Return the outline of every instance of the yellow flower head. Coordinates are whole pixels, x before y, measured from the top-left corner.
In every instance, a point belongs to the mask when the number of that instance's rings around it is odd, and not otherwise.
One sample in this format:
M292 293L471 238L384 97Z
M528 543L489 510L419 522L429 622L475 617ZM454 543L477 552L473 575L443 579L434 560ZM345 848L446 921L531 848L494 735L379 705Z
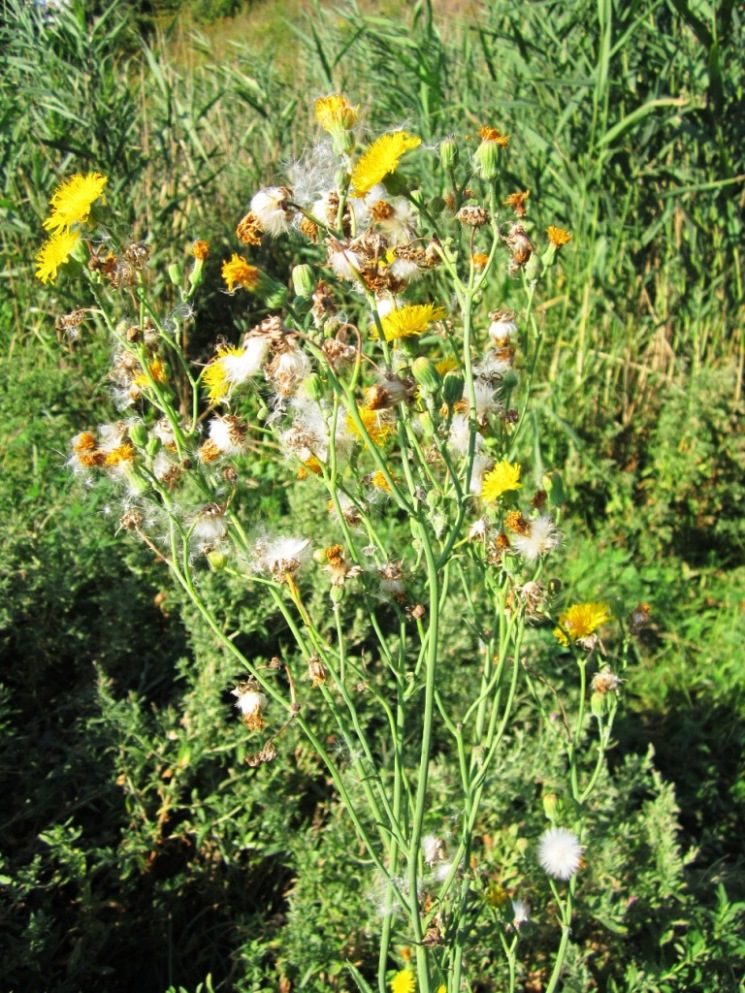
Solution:
M167 382L168 377L166 367L162 361L156 357L148 366L150 376L149 378L144 369L134 377L134 385L144 389L150 387L151 377L154 382L162 385Z
M373 487L389 493L391 492L391 486L383 472L378 470L370 476L370 482Z
M129 442L125 442L106 453L105 462L105 466L115 466L134 461L135 451L133 445Z
M484 126L479 130L479 134L483 142L496 144L503 148L507 148L509 144L509 135L503 134L497 129L489 126Z
M209 243L205 240L201 239L194 242L191 251L192 256L197 260L204 261L207 257L209 253Z
M526 215L527 211L526 204L530 194L529 190L518 191L508 195L506 199L503 201L504 205L513 207L517 217L523 219Z
M75 174L56 189L50 201L51 213L43 225L46 230L59 232L70 228L73 224L87 222L92 205L103 193L108 178L99 173L93 172L86 175Z
M363 425L372 442L376 445L383 445L392 432L392 425L377 411L371 410L363 406L358 408L358 412ZM363 435L351 413L347 413L346 421L348 429L362 439Z
M229 261L223 262L221 271L229 292L233 293L236 287L240 286L247 290L252 291L256 289L259 283L261 274L259 269L249 264L246 259L234 253Z
M416 987L416 980L414 974L411 970L406 969L397 972L390 983L391 993L415 993Z
M331 134L341 131L350 131L358 119L358 107L353 107L343 95L333 94L328 96L317 99L315 105L316 120L324 130Z
M421 139L404 131L396 131L382 136L371 144L355 165L351 175L352 197L363 198L377 184L396 169L401 158L405 152L421 145Z
M392 311L381 319L381 323L385 339L390 342L400 338L424 334L432 322L442 319L445 315L444 309L431 304L423 305L408 305L400 309Z
M577 642L587 638L595 632L597 628L609 621L612 617L608 604L604 601L597 601L571 605L559 618L558 626L553 632L558 641L567 648L570 641Z
M522 485L520 481L521 467L518 463L513 463L503 460L495 465L489 472L484 475L481 495L483 500L488 503L494 502L506 492L520 489Z
M572 240L572 236L570 232L565 229L553 226L548 226L547 233L550 243L558 249Z
M230 346L223 346L218 349L218 358L208 365L203 374L203 381L207 388L210 402L216 403L227 397L233 384L228 375L228 371L223 360L226 356L233 356L240 357L244 354L241 348Z
M36 276L42 283L53 282L56 278L58 268L68 261L80 240L80 233L76 231L61 230L48 239L36 256Z

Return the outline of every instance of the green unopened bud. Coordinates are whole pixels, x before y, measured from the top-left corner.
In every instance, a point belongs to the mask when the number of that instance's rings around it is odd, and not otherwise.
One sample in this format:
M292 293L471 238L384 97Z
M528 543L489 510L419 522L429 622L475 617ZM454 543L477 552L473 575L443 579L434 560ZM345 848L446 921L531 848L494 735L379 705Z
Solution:
M443 385L443 398L447 405L451 408L462 399L464 388L464 378L461 373L454 371L450 371L445 374Z
M171 283L177 286L182 285L183 277L183 271L181 265L177 263L171 263L168 267L168 275Z
M429 202L429 213L434 217L438 216L442 213L446 206L444 199L439 196L434 196Z
M148 441L149 437L147 429L142 422L137 422L129 426L128 431L130 439L135 446L139 448L145 447Z
M427 393L434 394L438 392L442 385L442 379L433 362L429 359L425 357L418 357L412 364L412 372L416 381Z
M286 288L280 284L273 281L271 285L267 287L267 292L264 298L267 308L271 310L281 308L287 300L288 292Z
M555 260L557 252L557 248L554 244L550 244L544 253L541 257L541 262L545 268L550 268Z
M228 562L228 557L224 552L213 549L207 553L207 560L212 571L218 572L224 569Z
M336 172L334 179L334 183L337 189L341 191L345 191L348 189L351 177L349 171L341 169Z
M332 603L338 604L342 602L344 598L344 586L332 586L330 591L330 595Z
M591 711L594 717L599 720L604 716L606 709L606 705L607 697L597 692L591 693L590 705Z
M567 497L561 474L557 471L552 471L545 474L542 479L542 488L546 491L549 505L553 507L559 507L566 503Z
M543 269L543 264L535 253L530 256L530 257L523 270L527 279L530 281L534 281L541 277Z
M150 435L147 441L146 450L148 457L152 459L160 449L162 444L159 438L155 435Z
M312 267L307 264L295 265L292 271L292 283L295 294L299 297L311 297L315 289L316 282L314 276Z
M476 170L482 178L488 181L494 181L498 176L500 171L499 162L499 156L500 146L497 142L483 140L474 154L473 159Z
M133 492L139 495L144 495L150 490L150 483L142 477L136 469L129 467L125 471L127 482Z
M311 400L320 401L324 395L323 381L319 375L314 373L310 375L304 380L303 385L304 391Z
M557 811L557 806L558 802L557 797L554 793L544 793L542 799L545 816L552 822L556 821Z
M459 149L454 137L446 137L440 144L439 152L441 164L446 171L452 172L458 164L459 156Z

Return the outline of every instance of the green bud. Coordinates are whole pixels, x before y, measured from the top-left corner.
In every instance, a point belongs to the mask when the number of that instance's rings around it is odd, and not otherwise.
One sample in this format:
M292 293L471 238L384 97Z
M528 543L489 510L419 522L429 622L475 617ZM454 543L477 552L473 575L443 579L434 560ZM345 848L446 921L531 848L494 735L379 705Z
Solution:
M150 490L150 485L148 481L143 478L135 468L130 467L125 472L128 484L129 484L134 492L139 495L144 495Z
M606 707L606 695L597 692L593 692L591 695L590 706L592 714L600 721L604 715Z
M347 170L341 169L336 172L334 178L334 182L337 189L341 191L344 191L348 189L349 183L351 178L350 174Z
M464 388L464 378L461 373L454 371L450 371L445 374L443 385L443 398L447 405L451 408L462 399Z
M447 137L441 142L439 150L441 164L446 171L452 172L458 164L459 156L459 149L454 137Z
M158 436L152 435L148 437L146 448L146 452L149 458L153 458L161 448L161 442Z
M425 357L418 357L412 364L411 368L415 379L427 393L434 394L438 392L442 385L442 379L433 362L429 359Z
M554 244L550 244L540 259L545 268L550 268L554 262L557 252L557 248Z
M310 399L316 401L320 401L324 395L323 381L319 375L314 373L310 375L304 380L303 387L305 392Z
M563 479L559 472L554 470L545 474L542 479L542 487L547 493L549 506L558 507L564 505L568 499L563 484Z
M500 147L496 142L490 141L482 141L473 156L473 161L477 171L481 177L487 181L494 181L500 174L499 158Z
M182 285L183 277L183 271L181 266L177 263L171 263L168 267L168 275L170 280L174 285L178 286Z
M553 793L544 793L542 799L545 816L552 822L556 821L558 797Z
M287 300L288 292L286 288L280 284L273 281L267 286L264 301L269 310L281 308Z
M343 586L332 586L330 592L330 596L333 604L338 604L342 602L344 598L344 590Z
M207 557L208 563L212 571L218 572L222 570L226 567L228 560L227 555L221 551L213 549L207 553Z
M433 216L437 216L442 213L446 205L444 199L439 196L434 196L429 202L429 213Z
M295 265L292 271L292 283L295 294L299 297L311 297L315 289L316 282L314 276L312 267L307 264Z
M129 427L128 432L131 441L137 448L141 448L145 447L149 439L148 430L142 422L137 422Z
M541 275L543 270L543 266L541 261L535 253L533 253L523 269L528 280L533 281L537 280Z

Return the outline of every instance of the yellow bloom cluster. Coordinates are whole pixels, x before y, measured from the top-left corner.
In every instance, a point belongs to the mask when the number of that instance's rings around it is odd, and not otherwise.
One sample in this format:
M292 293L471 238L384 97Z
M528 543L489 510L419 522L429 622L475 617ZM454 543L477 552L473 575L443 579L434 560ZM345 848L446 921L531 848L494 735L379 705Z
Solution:
M483 500L488 503L494 502L506 492L520 489L522 485L520 481L521 467L518 463L513 463L503 460L495 465L489 472L484 475L481 495Z
M86 223L89 219L93 203L102 196L108 178L97 172L93 172L86 175L76 174L57 187L50 201L50 214L43 223L44 230L54 232L37 254L35 258L36 266L35 275L43 283L53 282L56 278L58 269L70 259L80 240L80 233L73 229L73 225Z
M421 143L421 139L404 131L398 131L380 136L364 153L353 168L351 176L351 188L353 197L361 198L366 196L371 189L396 169L403 154L407 151L418 147Z
M559 617L558 626L553 632L558 641L567 648L570 641L577 642L589 637L602 625L608 622L612 617L608 604L604 601L598 601L572 605Z

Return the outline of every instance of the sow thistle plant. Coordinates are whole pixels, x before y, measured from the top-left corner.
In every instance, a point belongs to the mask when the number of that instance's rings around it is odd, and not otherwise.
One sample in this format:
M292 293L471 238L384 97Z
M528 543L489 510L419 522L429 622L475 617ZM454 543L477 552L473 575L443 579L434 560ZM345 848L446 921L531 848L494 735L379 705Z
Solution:
M250 765L282 760L283 737L290 724L300 727L326 768L371 866L370 887L380 891L378 990L457 992L479 978L469 952L477 923L486 921L506 959L513 991L533 915L559 924L545 990L557 989L568 946L577 885L585 864L587 804L604 767L626 654L610 659L599 637L617 623L605 601L555 607L557 583L546 577L552 553L560 544L561 478L549 471L538 486L520 448L542 336L532 309L535 290L570 234L552 226L541 251L528 215L529 192L500 188L509 137L486 125L472 154L467 143L448 136L435 151L404 130L393 130L360 147L358 110L339 94L316 101L319 142L290 172L287 186L259 189L236 228L236 250L221 264L225 293L266 315L237 341L218 340L209 356L190 355L184 331L205 276L208 243L196 241L187 267L175 261L167 271L182 300L167 314L152 296L148 246L103 239L105 176L73 176L55 192L45 228L53 234L37 256L37 277L51 283L63 272L84 277L93 300L58 323L74 338L90 312L106 324L113 344L111 377L121 419L87 429L72 439L70 465L88 479L107 476L121 492L120 528L145 544L170 573L213 633L215 649L233 662L236 707L253 742ZM546 871L545 893L495 888L481 875L477 831L494 759L510 746L516 701L528 695L540 717L558 727L568 775L562 795L545 795L545 833L525 839L525 857ZM221 609L202 590L206 568L268 591L298 652L264 661L243 654ZM327 546L292 525L275 532L258 520L238 482L252 471L258 454L276 460L288 486L305 487L308 503L325 504L334 538ZM434 808L430 779L434 738L449 740L460 783L448 828ZM467 705L455 714L448 704L450 686L474 677L472 660L446 661L454 602L459 623L481 658ZM288 237L306 260L280 281L259 266L264 241ZM524 290L524 309L483 312L484 291L504 268ZM576 660L578 703L561 701L550 658L566 651ZM440 194L426 197L413 176L426 156L438 160ZM365 617L365 649L353 644L347 629L350 606ZM525 661L530 640L542 644L543 671ZM340 751L318 729L322 709L333 723ZM370 989L360 970L349 964L359 987ZM328 593L319 611L317 589Z

